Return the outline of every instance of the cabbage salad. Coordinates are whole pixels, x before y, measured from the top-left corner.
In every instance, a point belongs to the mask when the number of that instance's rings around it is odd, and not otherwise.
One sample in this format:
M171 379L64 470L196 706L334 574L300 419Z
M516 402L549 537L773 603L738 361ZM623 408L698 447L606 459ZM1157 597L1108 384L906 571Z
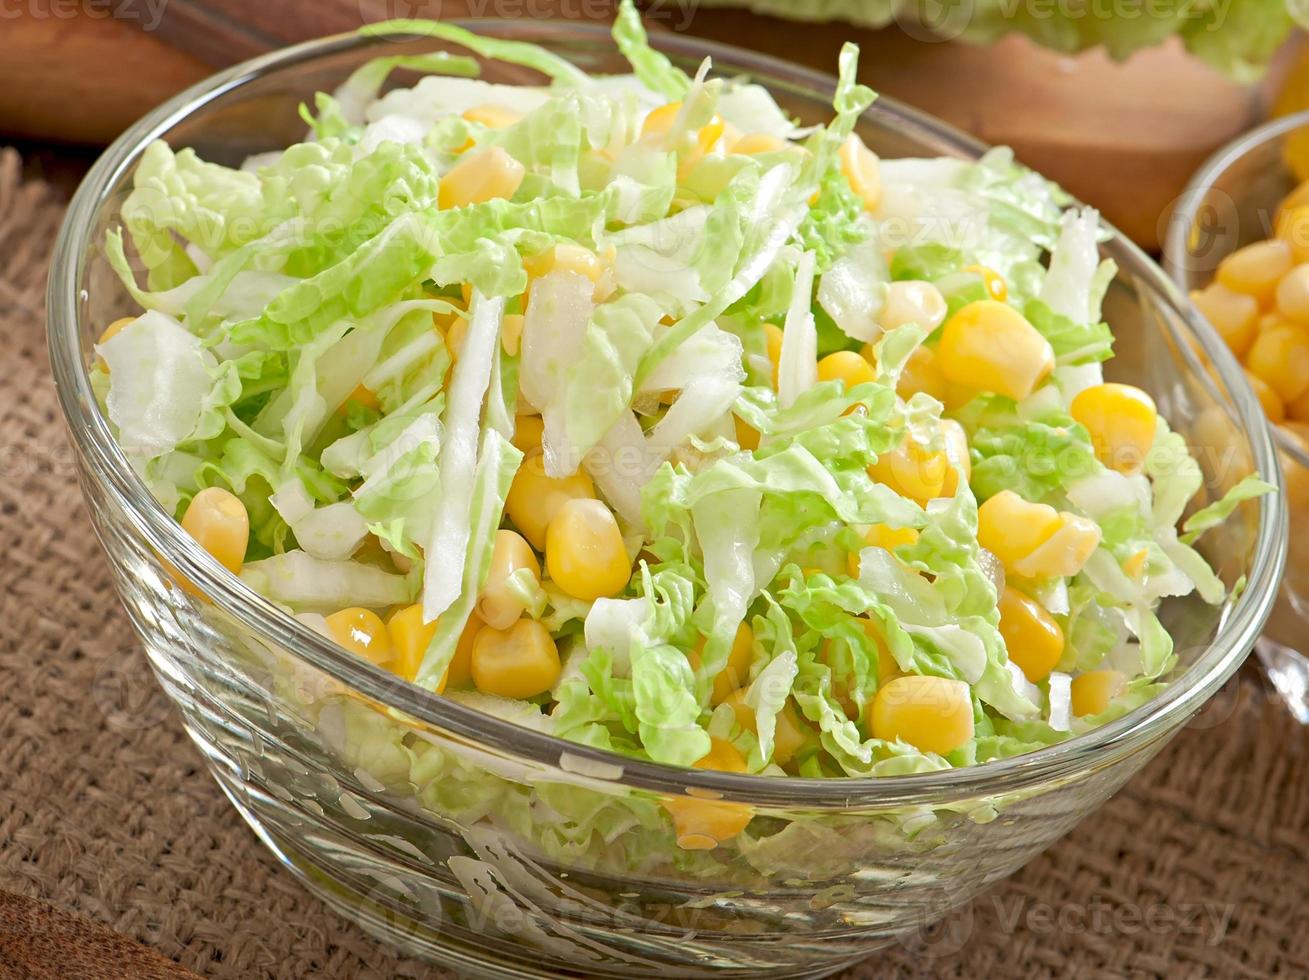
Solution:
M1109 720L1152 697L1176 659L1156 612L1162 598L1190 594L1220 604L1226 591L1192 542L1267 485L1252 477L1180 525L1202 473L1146 393L1102 378L1114 338L1099 309L1115 269L1098 258L1099 220L998 148L980 159L878 159L854 131L875 95L856 81L856 48L843 49L830 122L802 126L751 81L686 74L649 46L634 7L624 2L613 33L632 73L592 77L548 50L422 21L377 26L425 33L544 81L516 86L480 80L478 60L446 53L378 58L304 110L306 141L229 168L157 142L144 153L106 252L141 313L112 324L99 345L92 378L120 445L160 503L249 587L359 656L424 689L565 739L662 764L811 777L900 775L978 764L1044 747ZM381 90L397 68L420 76L413 86Z

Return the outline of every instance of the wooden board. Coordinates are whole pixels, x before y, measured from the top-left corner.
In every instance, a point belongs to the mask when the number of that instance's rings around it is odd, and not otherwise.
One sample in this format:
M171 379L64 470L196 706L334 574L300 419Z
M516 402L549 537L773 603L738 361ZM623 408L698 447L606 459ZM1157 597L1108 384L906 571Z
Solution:
M862 45L861 77L879 91L916 105L990 142L1013 146L1022 160L1064 185L1145 246L1154 248L1169 207L1199 163L1214 149L1257 122L1267 110L1277 71L1261 87L1240 86L1220 76L1169 43L1118 64L1099 52L1063 57L1015 36L988 48L915 40L896 28L873 31L839 23L803 24L724 9L698 9L680 29L830 71L842 42L853 40ZM0 60L0 133L95 142L105 141L156 102L205 74L205 66L226 64L284 44L397 15L480 16L506 8L482 0L170 0L153 32L138 31L139 22L82 17L59 20L21 16L5 23L5 57ZM571 4L564 0L533 0L532 12L572 9L602 20L609 16L605 3Z

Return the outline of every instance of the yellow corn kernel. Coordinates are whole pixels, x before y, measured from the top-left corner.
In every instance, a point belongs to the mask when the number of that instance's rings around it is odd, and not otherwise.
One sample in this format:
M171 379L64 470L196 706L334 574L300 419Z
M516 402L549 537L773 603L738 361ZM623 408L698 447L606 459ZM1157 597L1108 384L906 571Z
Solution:
M746 828L754 813L748 805L695 796L689 794L681 797L665 797L661 804L673 820L678 847L688 850L708 850L730 840ZM725 740L713 738L709 752L693 764L695 768L743 774L746 770L745 759L733 745Z
M507 314L502 318L501 335L501 345L505 354L512 357L519 354L522 335L525 323L525 317L521 314Z
M1309 262L1309 205L1302 205L1286 210L1280 210L1275 221L1276 237L1287 244L1291 252L1293 262L1297 264Z
M478 630L472 645L470 666L473 682L479 692L508 698L523 699L539 696L549 690L559 678L561 665L557 647L548 630L535 620L521 619L506 630L494 629L488 625Z
M597 255L585 247L572 243L558 243L546 250L524 260L524 268L531 279L539 278L553 271L569 271L583 276L597 283L605 270L604 264Z
M465 156L440 179L437 203L441 209L458 208L495 199L511 198L523 181L526 171L523 165L499 147L491 147Z
M1285 417L1285 406L1276 392L1265 380L1247 369L1244 373L1247 381L1251 386L1267 417L1271 422L1280 423Z
M1111 701L1125 690L1127 682L1126 676L1116 670L1106 669L1087 672L1074 678L1071 683L1071 703L1072 713L1078 717L1098 715L1107 709Z
M503 129L519 121L523 117L518 113L501 105L489 104L483 104L467 109L461 114L462 118L470 122L477 123L491 129Z
M942 419L939 424L948 465L942 489L942 496L954 497L961 484L967 485L971 478L971 462L967 437L962 425L953 419Z
M868 526L864 534L864 547L878 547L893 553L897 547L916 543L920 532L914 528L895 528L879 523ZM851 576L859 576L860 557L859 550L848 553L847 562Z
M1144 574L1149 554L1149 548L1141 548L1135 552L1122 562L1122 569L1131 579L1139 581Z
M582 469L567 477L555 478L546 475L543 456L536 454L525 459L514 476L506 501L506 512L512 522L538 552L546 549L547 527L561 507L572 499L595 499L594 485L589 477Z
M619 527L612 513L602 502L592 499L571 499L562 504L547 528L545 553L547 570L552 581L567 594L579 599L590 600L617 595L626 586L631 575L631 565Z
M1263 379L1273 389L1284 404L1295 400L1309 390L1309 333L1303 327L1288 325L1268 329L1256 337L1246 357L1246 365L1249 371Z
M1240 357L1249 347L1255 336L1259 310L1258 302L1251 296L1235 292L1221 283L1215 281L1203 289L1191 292L1190 297L1194 305L1216 330L1228 346Z
M876 374L872 366L859 353L852 351L838 351L822 358L817 362L818 381L840 380L846 388L852 388L858 384L876 382Z
M992 552L1003 565L1009 567L1033 552L1055 534L1062 526L1059 513L1048 505L1028 502L1012 490L1004 490L982 503L978 510L978 540L981 546Z
M752 659L754 636L751 627L743 621L738 627L733 639L727 661L723 668L713 679L711 702L714 706L724 702L732 692L740 688L747 680ZM693 671L699 671L702 661L702 654L706 641L706 637L701 637L694 648L686 653Z
M1285 415L1290 419L1297 422L1309 422L1309 389L1306 392L1285 406Z
M1288 211L1304 206L1309 206L1309 181L1304 181L1298 185L1281 200L1277 207L1277 215L1280 216Z
M807 730L789 697L775 717L774 743L771 761L780 766L786 766L808 742ZM738 724L743 729L757 735L757 723L755 711L746 701L747 689L738 689L724 701L731 706Z
M225 567L234 573L240 572L249 540L249 521L246 509L241 500L229 491L218 487L209 487L198 492L190 502L180 522L182 527L207 551Z
M389 666L393 673L411 682L415 679L424 654L437 629L437 621L425 624L421 602L401 608L391 615L386 624L393 653ZM445 678L438 686L438 694L444 689Z
M1027 398L1054 367L1054 353L1049 343L1018 311L992 299L967 304L947 320L943 328L937 354L943 374L947 380L976 389L994 392L1018 400Z
M840 148L838 153L841 170L854 194L860 198L866 210L875 211L881 201L882 191L880 172L880 162L876 154L868 148L858 136L852 133L847 138Z
M790 148L791 144L780 138L771 134L755 132L744 134L730 144L729 152L733 154L748 155L755 155L764 153L781 152Z
M441 693L447 688L465 688L472 684L472 674L471 663L472 651L477 637L485 625L474 613L469 618L458 640L455 652L437 688L437 693Z
M889 741L901 740L923 751L945 755L969 741L974 735L973 709L968 684L960 680L918 675L904 675L895 678L879 688L872 702L870 724L872 736Z
M1293 266L1293 258L1290 246L1284 240L1270 239L1245 246L1226 256L1220 263L1216 271L1216 280L1235 292L1251 296L1261 305L1267 305L1272 299L1279 280Z
M1069 577L1078 573L1098 546L1102 536L1100 527L1094 521L1066 512L1059 512L1060 525L1056 532L1030 553L1012 564L1012 570L1017 576L1033 579L1060 577Z
M778 374L783 338L783 330L775 324L766 323L762 326L764 330L767 355L772 366L772 382L775 389L778 385Z
M963 271L976 273L981 279L984 287L989 298L1001 302L1007 301L1008 295L1008 290L1006 281L999 273L989 267L977 264L964 267Z
M753 452L759 448L761 436L760 432L756 430L737 416L733 415L733 420L736 439L739 447L744 450Z
M385 625L377 614L365 608L351 607L329 615L325 619L329 635L336 643L360 657L380 666L387 666L393 658L393 650L390 635Z
M108 325L97 340L98 346L106 343L130 324L135 322L135 317L123 317L112 322ZM97 353L95 361L96 366L106 372L110 371L108 365Z
M1065 641L1062 629L1045 608L1031 598L1010 587L1006 587L999 601L999 630L1005 642L1009 659L1020 667L1029 681L1037 683L1048 677L1062 655Z
M906 400L916 393L922 392L942 402L946 401L948 383L942 371L935 349L925 346L919 346L910 356L904 365L897 384L897 393Z
M487 626L501 630L507 629L525 613L525 602L509 587L509 577L524 568L539 585L541 571L539 562L525 539L518 532L502 529L496 531L488 573L480 591L476 607L477 614Z
M1092 386L1078 393L1071 402L1070 415L1088 430L1097 458L1107 466L1122 473L1131 474L1140 469L1155 438L1158 417L1155 404L1148 394L1134 386L1111 382Z
M883 686L896 677L901 675L899 665L892 655L884 635L884 629L881 622L871 617L862 617L857 620L867 637L874 643L877 653L877 681L879 686Z
M950 466L945 451L928 449L907 435L898 447L880 455L875 463L868 467L869 477L890 487L902 496L912 499L921 504L942 495Z
M1275 292L1276 311L1287 319L1299 324L1309 324L1309 264L1302 264L1294 267L1281 278Z
M650 112L644 121L642 127L642 136L662 136L669 131L682 107L681 101L666 104ZM688 159L695 160L709 152L723 135L725 130L725 124L720 116L714 115L695 135L696 146Z
M347 403L353 401L365 408L376 410L380 410L380 402L376 394L361 383L355 387L346 400Z
M514 434L511 443L527 456L541 453L544 428L543 418L538 415L518 415L515 419Z
M468 320L463 317L457 317L451 324L444 337L445 344L453 362L457 362L468 330Z
M888 331L904 325L915 324L933 332L942 322L947 312L947 303L937 287L929 281L896 281L890 284L883 306L878 315L878 324Z

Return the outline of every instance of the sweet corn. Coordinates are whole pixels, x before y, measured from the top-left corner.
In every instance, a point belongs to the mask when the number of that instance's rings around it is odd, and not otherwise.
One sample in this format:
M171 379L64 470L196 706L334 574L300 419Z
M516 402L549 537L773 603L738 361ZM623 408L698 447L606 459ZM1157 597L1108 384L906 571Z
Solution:
M858 621L865 634L875 644L877 655L877 679L879 687L885 685L901 674L899 665L894 658L885 639L884 628L879 621L871 617L861 617Z
M861 200L866 210L875 211L881 201L882 189L880 174L880 162L876 154L868 148L858 136L852 133L847 138L840 148L838 154L841 171L855 195Z
M1107 466L1125 474L1135 473L1140 469L1155 438L1158 417L1155 404L1148 394L1136 387L1117 383L1103 383L1083 390L1073 398L1070 408L1071 416L1088 430L1097 458Z
M1306 392L1285 406L1285 413L1288 418L1297 422L1309 422L1309 389Z
M673 820L678 847L689 850L708 850L730 840L746 828L753 815L752 809L747 805L689 795L678 797L666 797L661 803ZM693 764L695 768L743 774L746 770L745 759L735 747L725 740L713 738L709 752Z
M760 432L752 427L737 416L733 415L733 421L736 440L740 449L753 452L759 448L761 436Z
M525 602L509 586L509 578L521 569L527 569L539 585L541 571L539 562L525 539L515 531L501 529L496 532L490 564L486 579L482 586L476 606L476 612L487 626L500 630L508 629L525 613Z
M775 717L774 743L771 761L780 766L786 766L808 742L805 726L789 697ZM726 701L732 708L738 724L743 729L757 735L757 721L755 712L746 701L747 690L739 689L731 694Z
M503 129L519 121L523 117L518 113L501 105L489 104L483 104L467 109L461 114L462 118L470 122L477 123L492 129Z
M444 339L447 349L451 357L452 363L457 362L468 330L468 320L463 317L456 317L446 332Z
M181 525L198 543L225 567L234 573L241 571L249 538L249 521L246 509L241 500L227 490L217 487L210 487L200 491L194 496L183 515Z
M526 174L525 167L500 147L492 147L466 155L440 179L437 203L441 209L457 208L500 198L511 198L521 184Z
M975 264L964 267L963 271L976 273L981 279L985 290L989 298L1001 302L1007 301L1008 295L1008 290L1006 281L998 272L986 266Z
M1272 299L1279 280L1293 265L1292 251L1287 242L1277 239L1271 239L1253 243L1236 250L1221 261L1216 271L1216 280L1233 291L1254 297L1262 305L1267 305Z
M725 132L725 124L721 116L715 115L695 133L694 144L681 158L678 169L680 177L684 177L700 159L709 153ZM642 137L663 137L671 128L682 107L681 101L666 104L649 113L642 125Z
M1122 562L1122 569L1131 579L1139 581L1144 574L1149 555L1149 548L1141 548L1135 552Z
M595 253L584 247L573 243L558 243L545 251L532 256L524 260L523 265L530 279L539 278L553 271L569 271L586 277L594 283L599 281L605 270L605 265Z
M481 620L473 613L466 623L457 643L455 652L437 688L437 692L441 693L447 688L466 688L472 684L472 670L471 666L472 652L476 639L484 626Z
M1304 206L1309 206L1309 181L1304 181L1298 185L1279 202L1276 213L1279 217L1289 211Z
M1004 490L982 503L978 510L978 542L989 551L1007 568L1029 555L1053 536L1062 526L1059 513L1048 505L1028 502L1012 490Z
M518 356L521 344L521 340L526 318L521 314L507 314L502 318L501 333L501 345L505 354L512 357Z
M360 657L380 666L387 666L394 656L389 632L378 615L367 608L351 607L329 615L325 619L329 634L336 643Z
M1088 672L1075 677L1071 683L1071 706L1073 714L1078 717L1098 715L1107 709L1111 701L1125 690L1127 681L1123 674L1115 670L1106 669Z
M538 415L518 415L515 419L514 433L511 443L527 456L541 454L544 429L544 423L542 417Z
M473 682L479 692L508 698L523 699L539 696L552 688L561 673L561 663L555 642L546 628L534 620L521 619L505 631L486 626L478 631L472 645L471 668Z
M971 462L967 437L962 425L953 419L942 419L939 424L944 446L944 453L949 464L942 489L942 496L954 497L961 484L967 485L971 478Z
M1078 573L1099 545L1102 535L1100 527L1094 521L1066 512L1059 512L1060 526L1055 533L1029 554L1013 563L1012 570L1017 576L1033 579L1060 577L1070 577Z
M135 322L135 317L123 317L112 322L108 325L97 340L98 346L106 343L130 324ZM109 366L97 353L95 363L102 371L109 372Z
M1275 423L1281 422L1285 416L1285 407L1274 389L1264 380L1247 369L1244 373L1247 381L1256 395L1268 419Z
M574 499L595 499L594 485L589 477L582 469L567 477L555 478L546 475L543 456L536 454L525 459L514 476L506 501L506 512L512 522L537 551L545 551L548 525L564 503Z
M723 668L713 679L711 698L711 704L715 706L722 703L747 680L752 659L754 636L751 627L743 621L738 627L733 639L727 661ZM694 648L686 654L694 672L700 670L706 638L701 637Z
M764 323L763 328L765 334L766 352L772 367L772 382L775 389L778 385L778 374L783 338L783 332L781 328L772 323Z
M932 450L924 447L917 441L907 436L898 447L880 455L875 463L867 468L871 478L888 486L903 496L925 505L927 501L942 495L950 467L948 458L944 450Z
M853 351L838 351L820 359L817 364L818 381L840 380L846 388L852 388L859 384L876 382L876 374L873 368L865 358Z
M380 410L380 402L376 394L362 384L357 385L346 399L347 403L353 401L365 408L376 410Z
M771 134L755 132L744 134L730 144L729 152L733 154L752 155L785 151L792 146L788 142Z
M895 528L879 523L868 526L864 534L864 547L878 547L893 553L897 547L916 543L919 533L915 528ZM859 551L852 551L846 559L851 576L858 577L860 560Z
M617 595L626 586L631 574L631 565L619 527L611 511L600 501L592 499L572 499L562 504L548 526L546 537L546 567L550 577L559 588L575 598L590 600Z
M1275 225L1275 235L1287 244L1291 251L1293 262L1297 264L1309 262L1309 205L1302 205L1286 210L1279 211Z
M1275 292L1276 309L1283 317L1296 323L1309 325L1309 264L1302 264L1294 267L1281 278Z
M999 601L999 630L1005 642L1009 659L1020 667L1029 681L1038 683L1048 677L1062 655L1065 641L1062 629L1046 609L1034 600L1010 587L1006 587Z
M937 287L931 283L923 281L898 281L890 284L884 304L878 315L878 324L888 331L904 325L915 324L929 331L935 330L943 321L947 312L947 303Z
M415 678L423 657L437 629L438 622L424 623L421 602L401 608L392 614L386 624L393 653L389 666L393 673L412 682ZM438 693L444 690L446 678L444 676L437 688Z
M1220 282L1214 282L1203 289L1191 292L1190 298L1199 311L1214 327L1224 341L1239 357L1244 355L1255 336L1259 310L1258 301L1252 297L1232 290Z
M1295 400L1309 390L1309 333L1303 327L1288 325L1268 329L1256 337L1246 357L1246 365L1250 372L1260 377L1270 385L1284 404Z
M895 678L879 688L872 702L869 725L873 737L889 741L901 740L923 751L945 755L969 741L974 735L973 709L968 684L960 680L918 675L905 675Z
M984 300L965 305L945 322L937 352L942 372L947 380L976 389L994 392L1018 400L1027 398L1054 367L1054 353L1049 343L1018 311L1007 305L993 300Z
M897 384L897 393L906 400L916 393L922 392L942 402L946 402L948 383L942 370L935 349L925 346L919 346L909 357L903 368Z

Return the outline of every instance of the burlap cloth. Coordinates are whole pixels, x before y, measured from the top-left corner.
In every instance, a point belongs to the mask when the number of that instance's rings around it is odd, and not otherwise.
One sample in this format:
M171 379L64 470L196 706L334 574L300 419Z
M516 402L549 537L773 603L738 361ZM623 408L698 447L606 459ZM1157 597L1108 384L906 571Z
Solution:
M61 204L45 184L20 181L18 157L0 152L0 365L0 663L0 887L97 920L205 977L363 978L437 975L416 961L402 960L311 897L265 851L221 794L146 670L85 517L49 376L43 334L43 289ZM1019 874L930 932L867 962L848 976L1157 976L1164 977L1309 976L1309 737L1269 695L1252 665L1116 798ZM2 953L23 939L0 901L0 976L33 976Z

